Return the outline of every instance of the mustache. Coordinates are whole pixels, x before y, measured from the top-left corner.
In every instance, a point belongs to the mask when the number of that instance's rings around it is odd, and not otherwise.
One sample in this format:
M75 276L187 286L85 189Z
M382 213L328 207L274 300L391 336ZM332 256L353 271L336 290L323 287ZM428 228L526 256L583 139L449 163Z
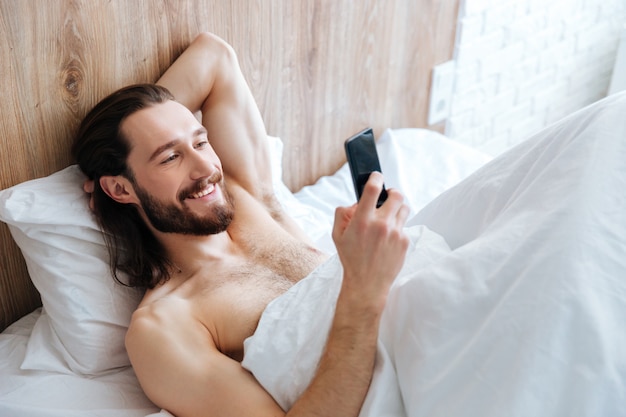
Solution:
M216 171L208 177L198 181L189 187L185 188L179 193L178 197L181 202L185 200L189 195L199 192L203 190L210 184L221 184L223 179L223 175L220 171Z

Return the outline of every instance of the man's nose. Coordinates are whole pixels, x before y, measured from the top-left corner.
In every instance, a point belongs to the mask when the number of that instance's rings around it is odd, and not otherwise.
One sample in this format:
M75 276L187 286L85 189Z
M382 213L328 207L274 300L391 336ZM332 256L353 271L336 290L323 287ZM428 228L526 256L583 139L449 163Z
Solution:
M191 157L190 164L190 177L192 180L196 180L208 177L215 173L218 169L216 164L210 156L211 155L203 154L198 152L194 152Z

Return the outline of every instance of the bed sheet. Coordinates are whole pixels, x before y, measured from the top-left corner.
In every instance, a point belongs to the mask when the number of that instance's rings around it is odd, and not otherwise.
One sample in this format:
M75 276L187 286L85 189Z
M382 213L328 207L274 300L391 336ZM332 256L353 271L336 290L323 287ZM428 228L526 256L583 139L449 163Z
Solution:
M154 406L144 395L131 368L125 367L114 370L104 375L88 378L73 374L25 370L19 368L23 361L30 333L42 310L37 310L15 323L0 334L0 416L59 417L97 416L102 417L167 416L171 414ZM415 212L445 190L457 183L491 159L489 156L454 142L435 132L419 129L395 129L384 132L377 145L387 185L405 191L408 203ZM328 252L334 252L330 233L335 206L352 204L355 199L348 167L344 165L338 172L331 176L321 178L317 183L294 194L290 193L281 181L275 184L281 203L318 245Z
M0 335L0 416L13 417L78 417L91 416L114 417L142 417L160 411L144 395L131 368L124 368L99 377L87 378L74 375L39 371L23 371L19 369L25 354L27 341L31 330L40 314L40 309L15 322Z
M567 118L499 157L424 207L406 226L413 243L406 256L405 265L391 288L380 326L377 359L373 378L360 417L368 417L529 416L571 417L626 416L626 332L626 159L626 93L601 101ZM311 381L323 351L341 281L341 264L335 255L329 261L272 302L264 312L254 335L247 340L243 364L285 409L289 409Z

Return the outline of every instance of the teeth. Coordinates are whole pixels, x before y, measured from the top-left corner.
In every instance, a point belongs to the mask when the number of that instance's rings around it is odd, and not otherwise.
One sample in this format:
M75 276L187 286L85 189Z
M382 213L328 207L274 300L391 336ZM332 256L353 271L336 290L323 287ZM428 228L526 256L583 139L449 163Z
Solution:
M201 191L190 195L190 198L195 199L203 197L209 194L213 191L215 187L213 184L209 184L207 188Z

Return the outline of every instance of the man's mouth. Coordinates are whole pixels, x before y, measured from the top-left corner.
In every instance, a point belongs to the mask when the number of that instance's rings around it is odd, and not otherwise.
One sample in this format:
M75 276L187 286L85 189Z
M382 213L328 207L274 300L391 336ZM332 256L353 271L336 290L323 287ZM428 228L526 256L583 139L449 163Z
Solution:
M192 193L187 196L187 198L192 199L196 199L201 198L209 194L214 191L215 187L215 185L211 183L210 183L203 189L199 191Z

